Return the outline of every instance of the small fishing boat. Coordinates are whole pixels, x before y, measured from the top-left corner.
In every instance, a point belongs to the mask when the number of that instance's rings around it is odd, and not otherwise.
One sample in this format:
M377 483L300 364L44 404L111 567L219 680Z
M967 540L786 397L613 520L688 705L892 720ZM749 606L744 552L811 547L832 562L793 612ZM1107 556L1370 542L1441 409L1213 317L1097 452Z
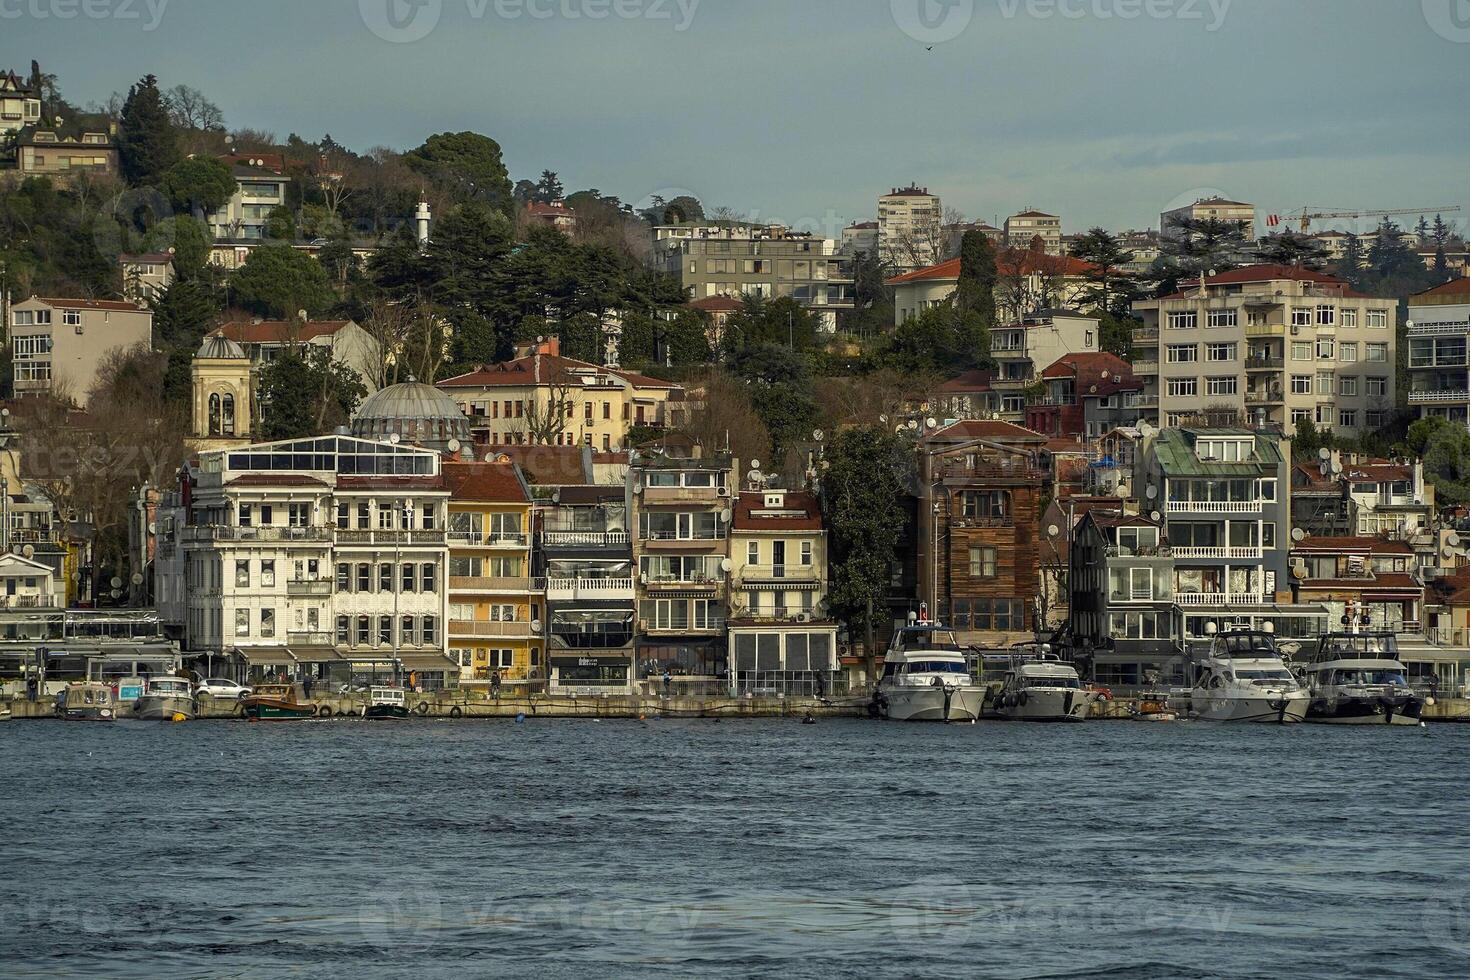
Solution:
M185 678L168 676L148 679L143 693L134 700L132 707L132 715L141 720L185 721L195 717L195 704L189 681Z
M56 714L65 720L86 721L114 721L116 716L116 704L111 687L100 682L84 681L70 683L56 696Z
M249 695L240 700L242 713L248 718L264 720L286 720L313 717L316 712L314 705L301 699L297 685L291 684L266 684L256 686Z
M1178 712L1170 706L1168 692L1149 691L1141 693L1132 708L1130 715L1132 720L1149 721L1174 721L1178 719Z
M409 718L409 711L406 705L406 691L403 687L387 686L374 686L369 689L368 702L363 709L363 717L370 720Z

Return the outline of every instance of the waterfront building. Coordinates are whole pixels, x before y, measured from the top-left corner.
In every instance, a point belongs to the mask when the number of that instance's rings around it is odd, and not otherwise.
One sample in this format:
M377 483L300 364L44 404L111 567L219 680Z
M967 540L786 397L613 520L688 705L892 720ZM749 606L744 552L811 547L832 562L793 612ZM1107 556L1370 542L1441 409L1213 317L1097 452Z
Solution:
M1434 530L1439 523L1434 486L1425 481L1421 462L1373 458L1331 450L1314 463L1297 463L1292 472L1292 525L1308 534L1322 536L1381 536L1412 543L1425 557L1421 564L1436 565Z
M16 395L54 394L85 408L99 369L115 351L152 343L152 312L130 302L68 298L33 297L10 306L9 340L13 359L13 384Z
M632 372L562 357L558 338L538 342L526 355L437 382L438 388L452 399L469 419L474 441L492 447L522 445L549 446L587 446L606 453L624 448L631 429L664 428L674 423L668 403L680 386Z
M964 642L1004 645L1027 637L1044 620L1036 606L1042 591L1040 577L1046 547L1041 521L1046 475L1039 458L1046 438L1012 423L996 420L971 420L945 426L926 436L919 444L919 488L916 560L920 597L936 617L960 633Z
M546 641L549 691L566 694L634 694L637 667L635 661L636 594L632 539L629 531L627 490L622 482L615 485L562 485L548 497L538 497L537 574L545 580L547 619Z
M448 641L450 658L460 665L462 684L487 684L496 673L505 685L521 685L545 677L542 660L544 591L532 576L532 499L519 469L512 463L448 461L442 465L448 490Z
M740 491L735 497L729 549L731 598L728 637L731 694L776 693L807 696L832 692L839 674L836 628L825 607L828 579L827 542L818 500L810 491L761 488ZM709 567L717 578L722 574L711 557ZM663 571L673 567L655 563L654 568Z
M1388 629L1395 633L1419 633L1424 603L1424 587L1414 574L1418 566L1414 549L1405 541L1371 537L1306 537L1291 546L1291 584L1295 602L1318 603L1328 608L1329 622L1337 625L1347 616L1374 629Z
M1394 411L1396 300L1373 298L1354 292L1345 281L1324 273L1278 265L1256 265L1181 283L1179 291L1162 298L1139 300L1132 306L1143 322L1134 331L1133 371L1146 382L1141 404L1152 423L1173 427L1210 415L1213 421L1235 420L1292 434L1302 420L1352 438L1386 426Z
M632 453L628 487L629 530L633 532L633 555L640 573L637 589L638 677L657 682L667 670L676 679L681 693L725 693L729 686L726 640L729 594L728 541L732 518L732 499L738 462L727 454L677 456L640 448Z
M901 188L892 188L888 194L879 197L877 209L877 251L879 262L886 268L900 273L931 266L940 261L944 242L942 201L938 195L930 194L927 188L911 185Z
M1414 295L1409 299L1407 330L1409 347L1408 362L1408 403L1420 418L1438 416L1457 424L1470 426L1470 361L1467 357L1467 347L1470 343L1470 278L1460 278Z

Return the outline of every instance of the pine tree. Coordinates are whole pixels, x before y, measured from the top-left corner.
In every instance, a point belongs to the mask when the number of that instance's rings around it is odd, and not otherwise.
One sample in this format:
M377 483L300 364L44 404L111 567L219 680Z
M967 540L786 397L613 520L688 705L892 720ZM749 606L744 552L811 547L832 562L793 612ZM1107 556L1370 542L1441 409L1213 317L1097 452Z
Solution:
M123 178L132 186L154 185L181 159L176 132L154 76L149 74L131 87L120 116L118 132L119 163Z

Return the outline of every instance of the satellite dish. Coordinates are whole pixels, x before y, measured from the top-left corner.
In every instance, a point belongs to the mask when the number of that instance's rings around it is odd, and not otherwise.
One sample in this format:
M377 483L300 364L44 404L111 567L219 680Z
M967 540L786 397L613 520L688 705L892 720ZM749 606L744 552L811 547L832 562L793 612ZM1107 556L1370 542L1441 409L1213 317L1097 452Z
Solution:
M1146 488L1145 493L1147 498L1150 500L1157 498L1159 492L1157 486L1150 483Z
M761 481L762 475L760 471L756 469L753 469L747 472L747 480L752 483L757 483Z
M531 628L534 633L539 633L541 630L541 622L538 618L531 621Z
M824 438L824 433L822 429L816 429L813 433L813 441L821 442Z
M1319 458L1325 461L1330 459L1331 453L1329 449L1325 447L1319 448L1318 454Z
M1461 540L1458 534L1453 531L1449 531L1445 537L1445 544L1451 547L1455 547L1459 545Z
M732 561L728 558L722 558L720 564L722 572L730 572L733 566Z
M113 576L110 580L110 584L114 590L119 589L122 585L122 579L117 576Z
M935 428L938 424L937 419L930 417L925 420L927 427L931 428Z
M110 591L110 595L113 599L117 599L121 597L121 590L118 588L114 588Z
M1153 510L1150 515L1151 520L1158 522L1162 519L1162 514L1157 510Z
M760 461L757 459L751 459L751 466L753 470L758 470L761 465Z
M141 585L144 580L144 576L139 572L136 571L131 574L130 579L131 584L135 586Z
M895 434L901 434L905 432L907 427L901 424L895 427Z
M1047 526L1047 536L1054 538L1060 534L1060 528L1054 523Z
M1300 527L1294 527L1291 532L1292 540L1298 542L1304 540L1307 535L1304 529Z
M720 513L720 518L723 523L729 523L731 516L731 510L728 508L723 508Z
M28 559L33 557L35 553L34 545L27 543L22 547L22 555Z
M149 534L156 534L157 530L156 526L156 522L149 521L147 529Z
M447 447L450 452L456 453L460 450L462 443L456 438L450 438L447 443Z
M910 430L917 430L918 426L918 421L910 419L907 424L907 428Z
M393 444L397 444L401 442L401 435L397 433L392 433L388 439L389 443Z
M1204 631L1206 635L1212 636L1219 630L1215 622L1212 621L1205 624Z
M1262 631L1268 634L1274 633L1274 623L1267 621L1262 623L1261 627Z

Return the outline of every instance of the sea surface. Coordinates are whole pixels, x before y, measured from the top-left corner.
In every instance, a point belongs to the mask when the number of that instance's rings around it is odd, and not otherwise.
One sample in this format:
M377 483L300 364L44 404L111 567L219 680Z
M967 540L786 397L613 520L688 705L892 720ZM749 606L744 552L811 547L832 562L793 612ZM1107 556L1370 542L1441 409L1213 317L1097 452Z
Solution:
M784 977L1470 977L1470 725L1401 730L1112 722L1060 726L710 720L413 722L189 723L185 724L16 722L1 725L0 976L176 977L759 976Z

